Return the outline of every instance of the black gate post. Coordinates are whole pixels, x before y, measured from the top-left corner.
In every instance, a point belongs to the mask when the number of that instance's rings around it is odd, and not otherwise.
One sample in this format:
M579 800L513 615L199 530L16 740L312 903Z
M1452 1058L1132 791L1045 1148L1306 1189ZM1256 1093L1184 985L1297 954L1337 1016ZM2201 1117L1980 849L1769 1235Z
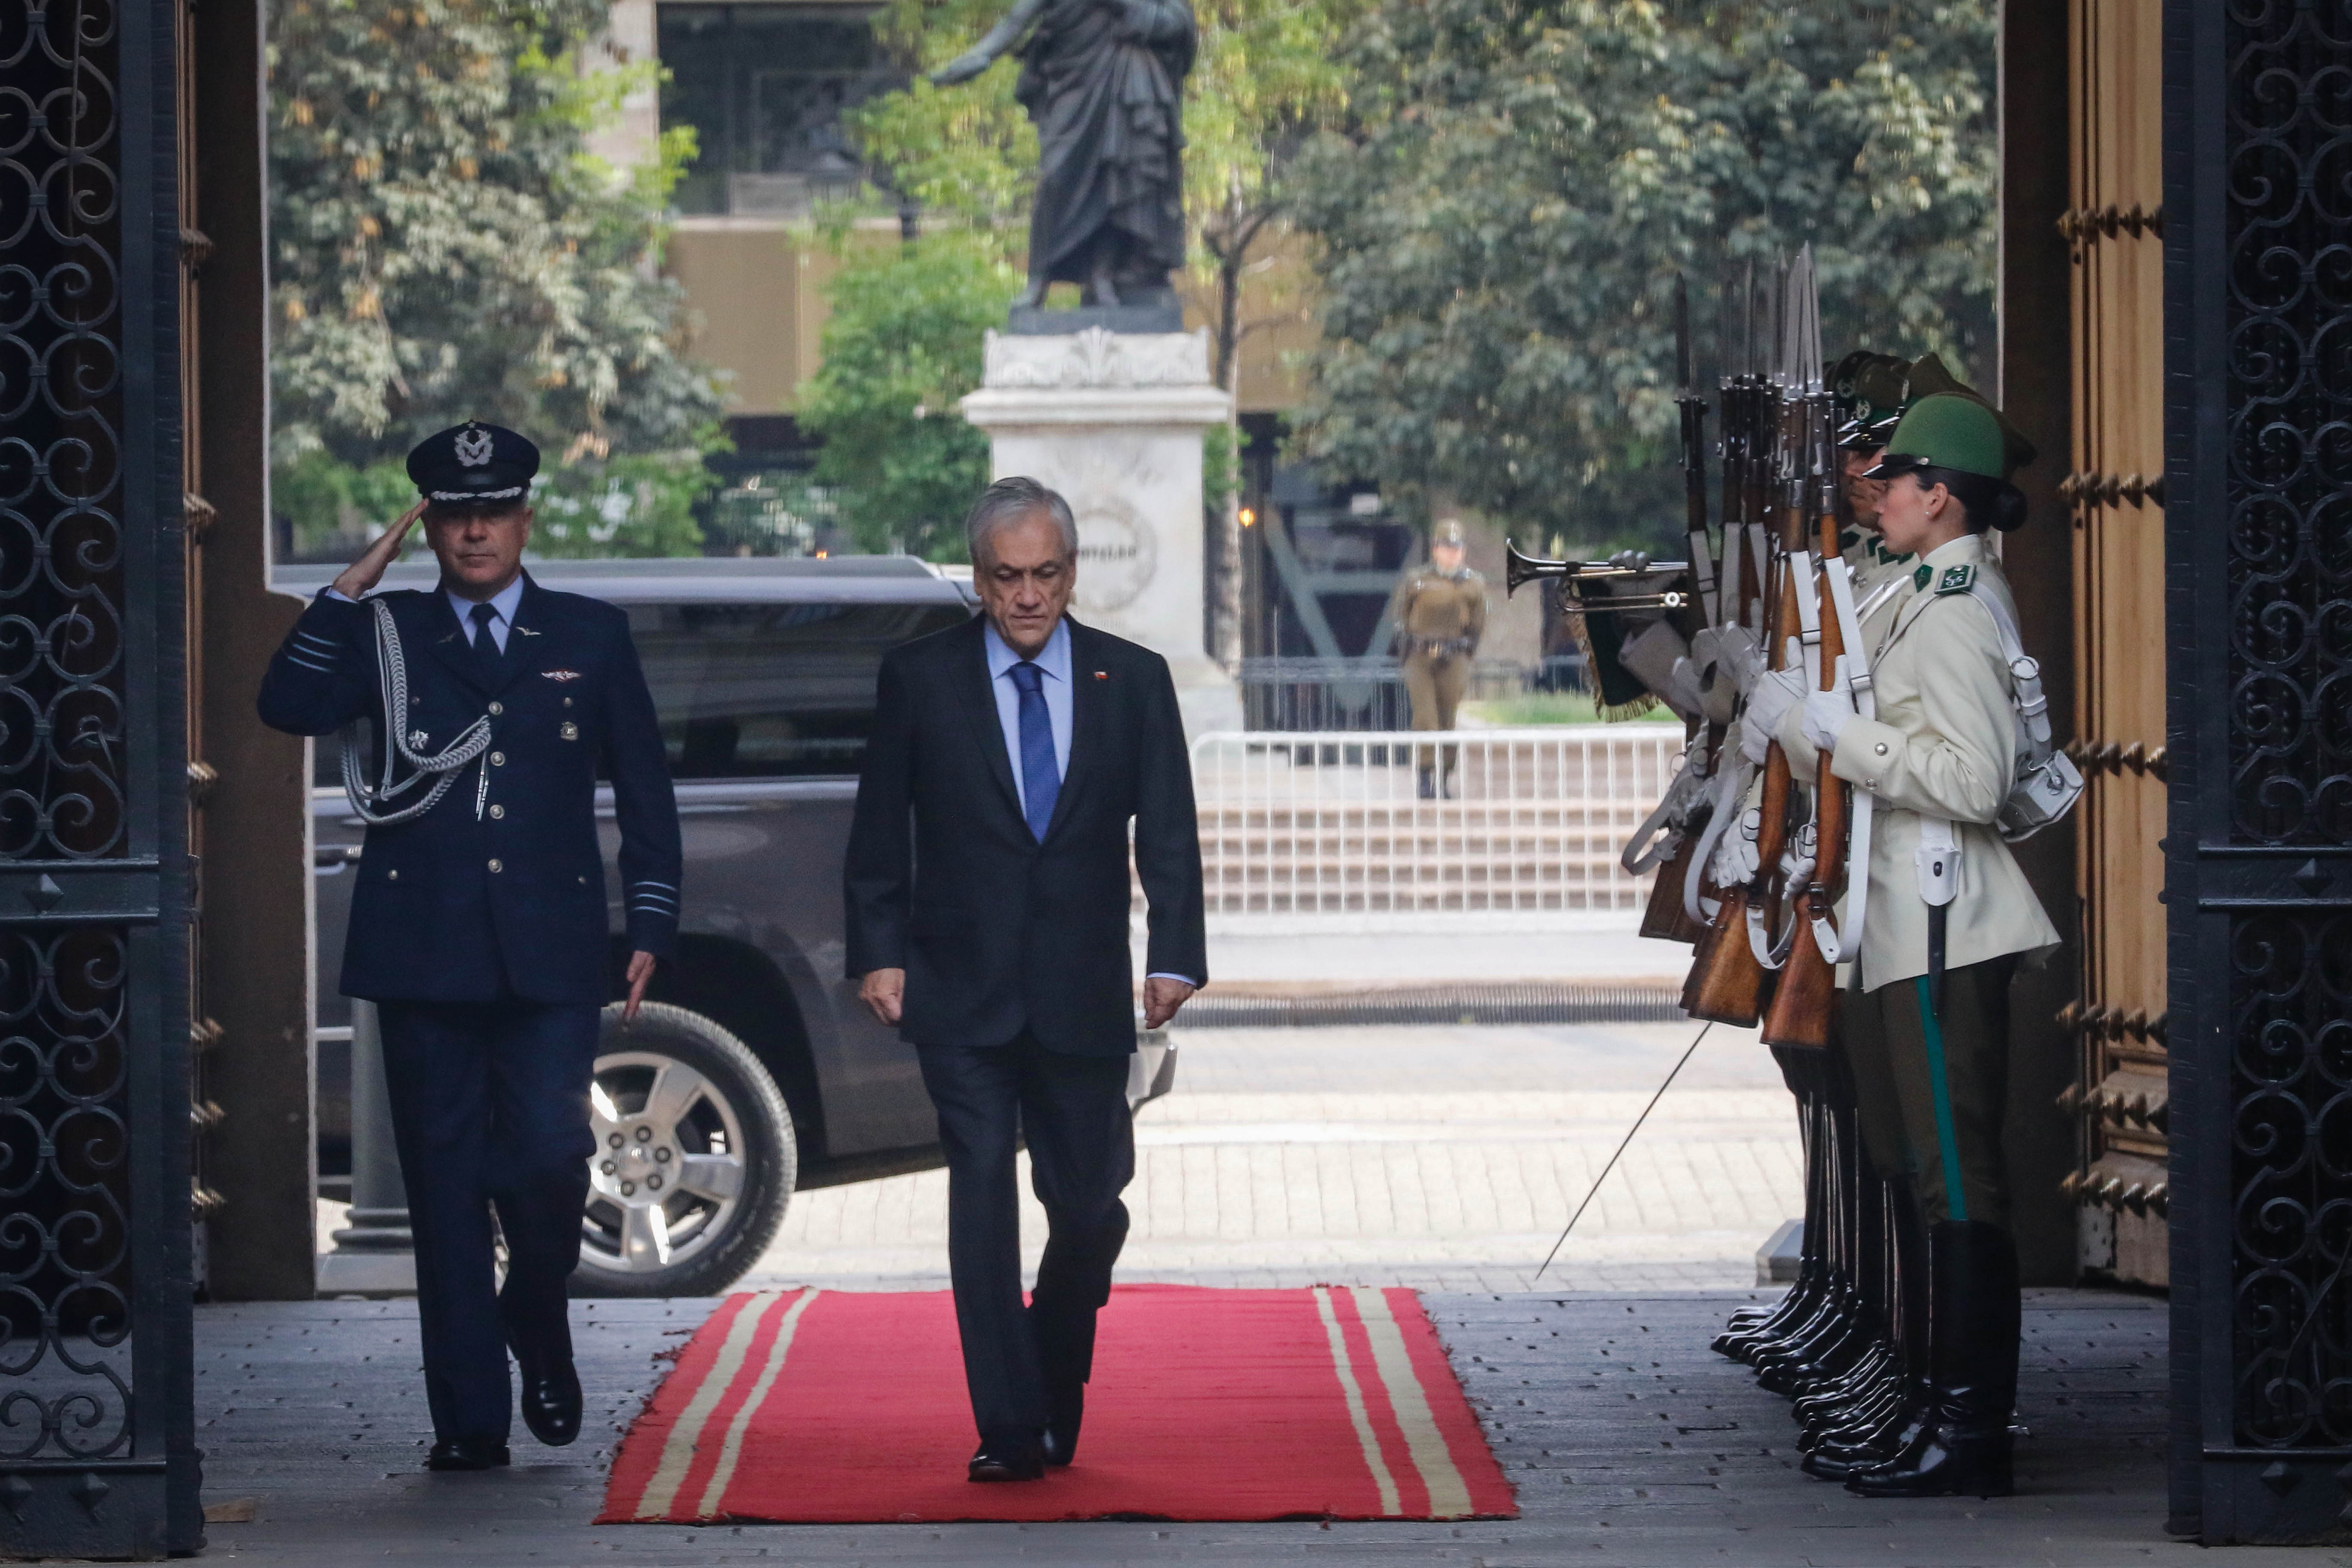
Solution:
M0 1554L157 1558L204 1543L193 1426L184 555L182 533L174 0L0 0Z
M2212 1542L2352 1540L2352 10L2340 0L2167 0L2165 46L2168 745L2172 765L2166 857L2171 1023L2172 1300L2171 1528Z

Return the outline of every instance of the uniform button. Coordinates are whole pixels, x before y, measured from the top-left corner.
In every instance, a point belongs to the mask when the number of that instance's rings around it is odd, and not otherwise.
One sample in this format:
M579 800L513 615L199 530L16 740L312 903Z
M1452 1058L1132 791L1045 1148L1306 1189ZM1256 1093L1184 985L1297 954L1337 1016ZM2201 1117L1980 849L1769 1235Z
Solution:
M502 871L502 862L499 858L492 858L488 862L488 868L492 873L498 873Z
M1874 748L1875 754L1882 756L1888 754L1889 748L1886 742L1882 742L1875 743Z
M492 752L489 756L489 761L492 765L503 765L506 759L502 752Z
M399 872L397 868L393 868L387 872L387 880L397 880L399 876Z
M562 705L567 709L572 707L572 699L566 697L562 700Z
M577 879L580 885L586 886L586 879L584 876L581 876Z
M490 715L497 716L503 713L503 704L493 700L488 705L488 710Z
M488 815L494 819L502 819L505 814L502 805L494 804L488 807Z
M579 732L576 723L566 720L560 727L560 734L565 741L573 741L578 738Z

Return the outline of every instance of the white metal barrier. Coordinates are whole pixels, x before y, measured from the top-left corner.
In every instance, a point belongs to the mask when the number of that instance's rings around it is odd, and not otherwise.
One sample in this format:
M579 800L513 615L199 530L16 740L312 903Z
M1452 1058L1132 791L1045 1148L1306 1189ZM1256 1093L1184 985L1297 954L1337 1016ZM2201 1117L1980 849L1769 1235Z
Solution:
M1633 910L1646 900L1649 878L1626 875L1617 860L1622 845L1661 797L1679 764L1685 738L1679 725L1623 723L1423 732L1212 732L1196 738L1191 751L1210 914L1456 910ZM1421 796L1422 766L1444 780L1451 795Z

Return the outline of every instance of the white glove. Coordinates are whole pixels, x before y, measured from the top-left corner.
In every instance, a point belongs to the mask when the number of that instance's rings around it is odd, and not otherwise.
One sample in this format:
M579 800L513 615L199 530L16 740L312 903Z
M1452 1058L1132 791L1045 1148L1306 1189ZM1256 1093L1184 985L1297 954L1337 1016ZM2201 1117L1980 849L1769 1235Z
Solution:
M1749 692L1742 721L1741 751L1749 763L1761 766L1781 721L1790 709L1804 700L1805 680L1801 668L1791 668L1766 672L1759 677Z
M1832 684L1828 689L1811 692L1805 697L1801 729L1806 737L1823 753L1834 752L1838 739L1847 723L1856 716L1847 658L1842 655L1834 661Z
M1759 864L1757 836L1760 813L1750 808L1719 840L1710 866L1709 879L1718 888L1745 886L1753 881Z

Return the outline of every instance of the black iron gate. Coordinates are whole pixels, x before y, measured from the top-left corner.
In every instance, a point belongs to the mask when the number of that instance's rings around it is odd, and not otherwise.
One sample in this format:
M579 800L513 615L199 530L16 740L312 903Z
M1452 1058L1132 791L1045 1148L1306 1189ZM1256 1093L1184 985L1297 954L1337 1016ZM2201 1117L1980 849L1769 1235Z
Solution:
M170 0L0 0L0 1554L158 1557L202 1544L191 1409L186 792L175 136L174 8Z
M2344 0L2169 0L2166 40L2168 573L2171 793L2167 863L2173 1056L2173 1527L2212 1542L2352 1539L2352 6Z

